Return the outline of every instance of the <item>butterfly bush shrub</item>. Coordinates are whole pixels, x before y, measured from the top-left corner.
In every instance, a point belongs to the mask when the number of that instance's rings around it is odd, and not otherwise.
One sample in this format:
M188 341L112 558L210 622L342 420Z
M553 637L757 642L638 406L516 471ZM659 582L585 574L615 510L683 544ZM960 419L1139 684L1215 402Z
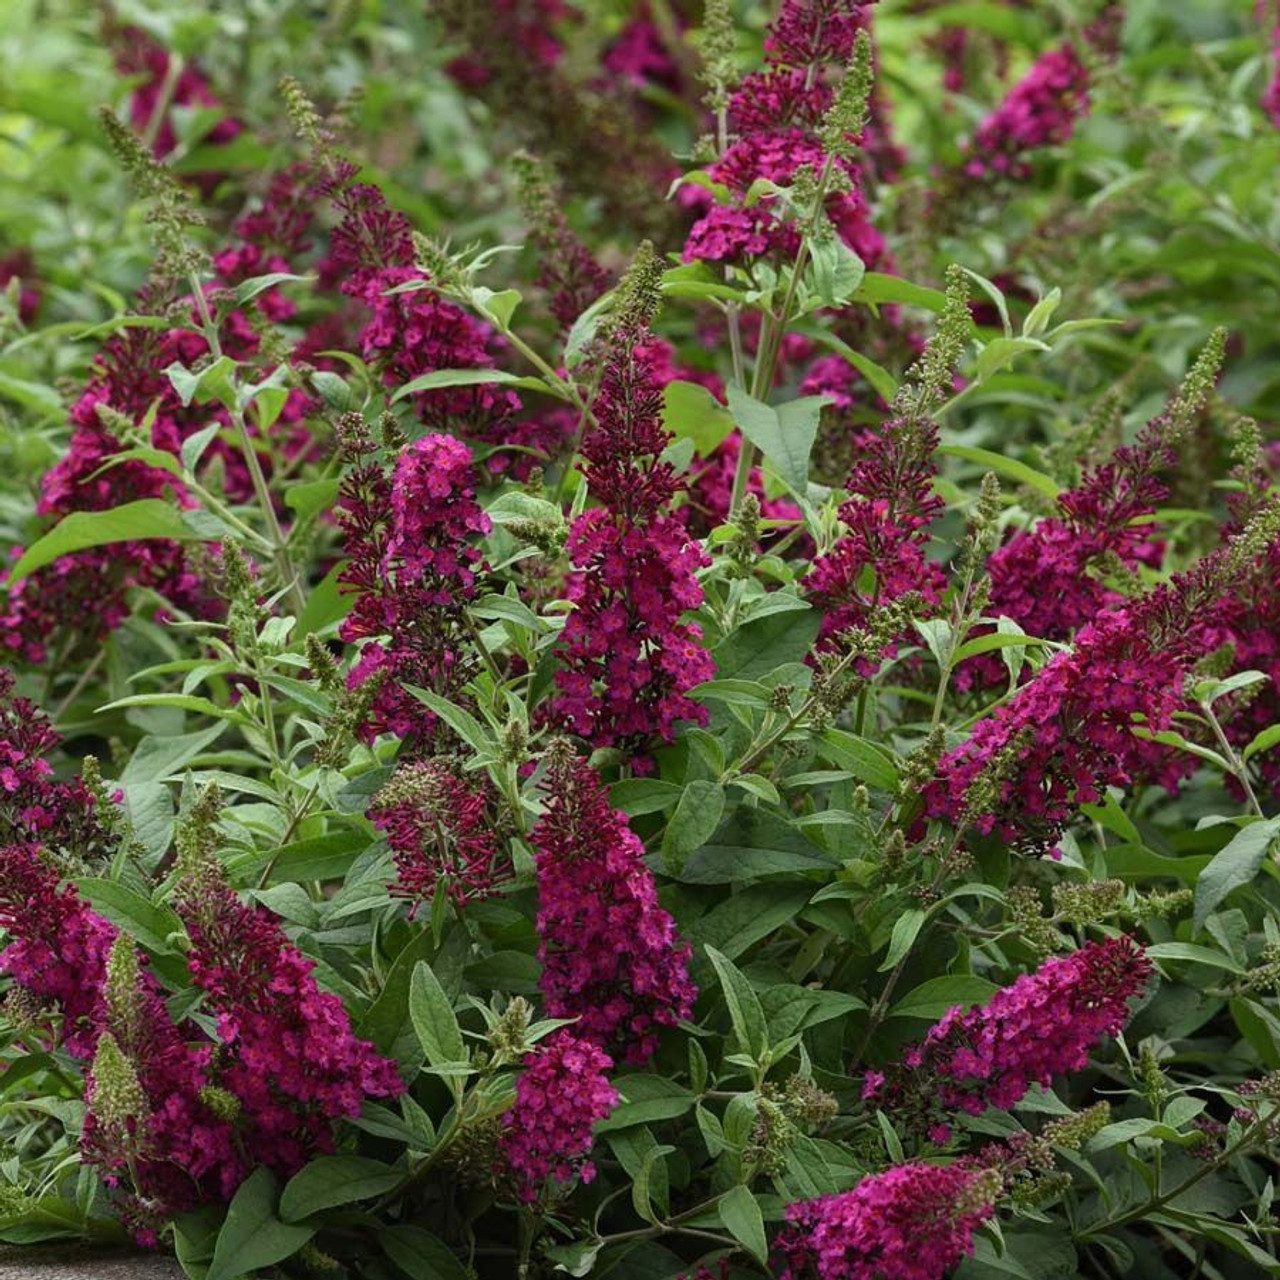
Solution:
M0 193L0 650L0 1240L35 1250L59 1238L169 1253L192 1280L263 1277L893 1280L1280 1276L1273 1173L1280 1133L1280 408L1277 32L1273 6L685 0L574 6L555 0L398 1L310 10L20 4L0 43L0 101L18 183Z

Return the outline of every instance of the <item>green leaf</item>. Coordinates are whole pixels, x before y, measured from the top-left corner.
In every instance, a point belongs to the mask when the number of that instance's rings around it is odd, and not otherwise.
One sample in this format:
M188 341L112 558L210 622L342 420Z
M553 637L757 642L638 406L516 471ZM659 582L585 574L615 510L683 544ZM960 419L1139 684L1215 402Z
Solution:
M914 908L903 913L896 921L894 925L887 954L878 971L883 972L892 969L908 955L926 919L926 913L922 909Z
M842 307L848 302L866 274L865 262L839 237L810 240L810 253L814 283L818 297L829 307Z
M594 1132L600 1133L676 1118L683 1115L692 1108L696 1100L691 1092L674 1081L662 1076L650 1074L638 1074L613 1078L611 1082L623 1099L607 1118L597 1123Z
M861 374L886 403L891 402L897 393L899 383L891 373L873 360L826 330L814 330L805 334L839 354Z
M481 285L472 290L472 300L478 308L501 329L507 329L514 313L522 300L522 295L515 289L507 289L500 291L493 291Z
M758 680L768 676L780 666L801 661L808 655L816 638L821 619L818 612L810 607L774 613L746 623L718 644L713 651L718 679Z
M1242 828L1202 871L1196 880L1193 922L1195 931L1199 932L1209 914L1235 889L1251 883L1260 869L1270 847L1280 833L1280 815L1269 819L1255 821Z
M941 455L955 457L977 463L992 471L1033 487L1050 498L1056 499L1062 490L1052 478L1017 460L983 448L959 445L941 445L937 451Z
M467 1063L469 1059L452 1004L428 963L424 960L418 962L413 971L410 988L409 1011L414 1029L431 1065Z
M378 1230L378 1241L384 1251L397 1267L413 1280L470 1280L471 1273L442 1241L423 1229L408 1225L395 1225Z
M953 658L956 664L966 659L980 654L1010 647L1039 646L1047 643L1041 639L1030 635L998 632L992 632L969 640L957 648Z
M471 713L455 705L435 692L406 684L406 689L449 725L472 750L485 754L491 753L495 744L492 736Z
M26 550L8 575L10 585L63 556L89 548L121 542L161 539L180 541L198 540L176 507L159 499L143 499L103 511L73 512Z
M675 379L664 388L662 421L664 428L679 438L692 440L699 456L708 457L734 429L733 417L708 389L702 385Z
M46 385L15 377L0 371L0 397L10 400L26 408L52 414L62 413L62 401L56 390Z
M264 292L281 284L311 280L315 277L284 272L275 272L245 279L236 287L234 306L238 309Z
M1270 749L1280 744L1280 724L1275 724L1259 732L1242 751L1242 760L1247 761L1257 754Z
M664 856L672 867L679 867L687 856L707 842L718 827L725 805L724 787L706 780L694 780L687 785L664 833L662 848Z
M284 491L285 502L301 518L305 518L332 506L338 494L340 481L337 477L306 482L290 484Z
M822 407L831 401L828 396L806 396L774 407L759 401L733 384L727 390L729 409L743 433L775 467L779 475L797 495L803 496L807 493L810 455L818 428Z
M1169 942L1156 944L1145 949L1148 958L1156 960L1174 960L1206 965L1237 973L1243 973L1244 969L1235 960L1221 952L1208 947L1187 943Z
M168 940L170 935L183 932L182 921L168 905L157 905L124 884L104 878L82 877L72 882L94 910L150 950L163 953L173 950Z
M313 1160L291 1178L280 1197L279 1212L284 1222L293 1223L326 1209L353 1202L378 1197L398 1185L403 1179L404 1174L381 1162L354 1156L322 1156Z
M878 790L891 791L897 787L899 778L898 768L881 747L844 730L831 728L824 731L818 744L819 751L833 763L850 772L861 781Z
M675 878L687 884L720 884L737 883L760 876L780 873L833 872L838 865L834 858L807 839L796 827L777 815L758 808L739 808L713 838L690 856Z
M734 1238L763 1265L768 1263L768 1245L762 1213L759 1204L747 1186L740 1184L733 1187L720 1198L718 1205L721 1222Z
M705 951L715 970L725 997L733 1026L741 1048L752 1056L758 1065L763 1061L768 1048L767 1022L758 997L747 979L729 958L711 946L706 946Z
M946 975L925 981L905 995L890 1011L889 1017L913 1017L937 1021L953 1008L959 1006L966 1007L985 1004L998 989L996 985L982 978L970 975Z
M396 403L416 393L457 386L501 384L552 393L556 391L544 380L534 377L524 377L502 370L488 368L474 369L462 369L438 370L415 378L398 388L391 397L391 403Z
M369 837L360 831L344 830L289 843L275 850L268 882L274 884L289 882L323 882L342 878L360 854L369 847Z
M731 959L735 959L753 945L795 917L805 906L812 895L812 885L791 886L771 883L753 885L733 894L695 922L688 931L693 941L714 946Z
M163 737L149 736L139 744L120 776L120 782L127 784L161 782L179 775L182 769L222 735L226 727L225 721L205 729L189 734Z
M278 1219L275 1210L279 1183L267 1168L260 1167L241 1184L231 1202L214 1251L213 1259L206 1280L237 1280L261 1268L269 1267L292 1256L315 1235L316 1226L285 1224Z
M947 303L946 295L938 290L915 284L894 276L876 272L867 272L854 296L854 301L878 305L882 303L901 303L933 311L940 314L945 308Z

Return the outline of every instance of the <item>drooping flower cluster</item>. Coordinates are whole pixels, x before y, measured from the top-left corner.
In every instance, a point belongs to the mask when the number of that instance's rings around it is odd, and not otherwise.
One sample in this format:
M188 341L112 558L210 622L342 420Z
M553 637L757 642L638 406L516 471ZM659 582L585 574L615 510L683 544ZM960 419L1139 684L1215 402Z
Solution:
M339 581L357 596L339 634L348 643L366 642L348 680L354 689L376 675L381 681L365 731L370 738L384 731L415 740L429 733L436 721L403 685L412 684L445 694L456 689L470 676L470 662L463 610L474 594L482 557L473 540L489 531L491 523L476 501L470 449L452 436L427 435L404 450L391 473L370 458L374 446L367 436L353 429L345 444L354 467L343 480L336 516L345 538L348 563Z
M185 860L174 903L191 939L187 960L194 985L205 993L205 1006L215 1019L221 1047L218 1086L233 1095L244 1118L241 1140L250 1159L288 1177L315 1155L332 1151L334 1122L358 1115L365 1097L395 1097L404 1090L395 1065L353 1034L348 1014L338 996L320 990L313 975L314 963L288 942L277 919L265 910L245 904L226 882L214 853L203 848Z
M830 154L817 134L835 97L829 81L833 66L841 74L849 64L858 32L868 27L871 0L786 0L766 39L766 70L745 77L728 104L728 122L737 137L707 171L709 177L729 190L729 202L710 204L706 190L686 186L681 197L703 213L688 234L683 253L685 261L729 261L775 253L794 258L801 242L800 230L792 221L777 214L776 201L751 190L761 179L789 187L803 169L815 178L830 165L838 176L825 198L825 212L844 242L869 264L875 265L884 252L884 242L869 220L862 184L870 166L853 156ZM861 138L864 144L872 141L870 125Z
M368 814L377 829L383 833L395 857L398 875L391 891L414 900L413 912L423 903L430 903L442 883L459 909L494 892L507 871L498 823L494 816L495 802L492 786L485 781L467 783L457 770L435 758L404 765L378 794Z
M687 974L692 949L680 941L674 921L658 902L655 879L644 863L644 848L621 813L612 808L596 771L561 747L554 750L548 771L546 812L533 832L539 891L540 981L549 1016L578 1018L574 1032L632 1063L645 1063L656 1049L660 1029L690 1016L696 991Z
M906 1052L901 1064L884 1073L868 1073L863 1095L903 1107L904 1113L960 1111L976 1116L988 1107L1010 1108L1022 1099L1033 1084L1048 1085L1055 1075L1085 1068L1091 1051L1106 1036L1115 1036L1129 1018L1128 1002L1143 991L1154 969L1142 950L1126 935L1089 943L1070 955L1049 958L1038 970L997 991L987 1005L952 1009L930 1030L924 1041Z
M1030 172L1029 156L1036 151L1067 142L1090 107L1090 58L1114 52L1124 7L1110 3L1102 15L1084 31L1084 49L1068 41L1044 53L1007 95L999 107L981 122L970 144L964 172L969 178L1025 178Z
M611 1058L596 1045L561 1028L536 1047L526 1058L526 1066L517 1084L515 1102L504 1116L499 1151L518 1182L520 1196L529 1203L556 1185L565 1186L576 1177L589 1184L597 1173L589 1157L593 1142L592 1127L611 1113L620 1097L605 1075L613 1064Z
M863 1180L850 1191L792 1204L787 1211L788 1222L774 1241L783 1269L776 1273L783 1280L940 1280L972 1250L973 1231L992 1216L994 1202L1000 1190L1000 1176L987 1170L913 1163L896 1166Z
M1147 743L1133 735L1135 726L1153 734L1169 729L1174 712L1183 706L1183 683L1197 661L1221 642L1233 592L1242 591L1258 574L1257 551L1247 554L1243 534L1238 546L1208 555L1191 569L1124 606L1103 614L1077 633L1072 650L1058 653L1026 684L978 725L967 742L943 758L925 794L928 812L1034 848L1049 848L1080 804L1097 802L1108 785L1124 786L1153 765ZM1182 766L1175 761L1165 785L1176 786Z
M625 325L612 339L594 408L595 422L582 447L590 493L602 505L584 512L572 525L567 549L575 571L565 593L575 606L561 636L553 715L564 726L595 744L639 751L654 738L671 742L677 721L706 722L706 710L687 697L689 689L710 678L714 664L701 643L701 629L683 616L702 603L703 593L695 573L709 561L669 508L681 484L671 464L659 458L672 436L661 427L662 404L647 327Z

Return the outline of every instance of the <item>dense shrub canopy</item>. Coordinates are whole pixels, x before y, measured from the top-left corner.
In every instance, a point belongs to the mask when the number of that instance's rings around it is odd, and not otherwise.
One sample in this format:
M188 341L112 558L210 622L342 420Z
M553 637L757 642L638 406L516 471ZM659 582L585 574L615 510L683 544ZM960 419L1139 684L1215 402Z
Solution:
M78 1238L172 1252L192 1280L262 1277L893 1280L1280 1276L1271 1172L1280 1135L1280 7L1148 0L608 0L450 0L226 5L9 0L0 48L0 532L10 553L0 580L0 1242Z

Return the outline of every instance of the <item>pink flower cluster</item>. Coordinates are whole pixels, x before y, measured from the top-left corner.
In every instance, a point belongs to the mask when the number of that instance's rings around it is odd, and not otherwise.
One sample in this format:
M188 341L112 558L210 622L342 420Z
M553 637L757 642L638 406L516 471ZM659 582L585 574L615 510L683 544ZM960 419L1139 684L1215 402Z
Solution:
M1125 606L1103 614L1077 633L1072 650L1057 653L1033 678L977 726L969 740L941 760L936 778L924 791L928 814L964 823L1030 847L1050 848L1079 805L1099 801L1107 786L1128 784L1135 776L1145 776L1156 762L1148 744L1132 734L1136 724L1153 733L1169 729L1174 712L1183 705L1183 684L1195 663L1217 643L1230 591L1242 585L1214 581L1218 558L1210 555L1191 570ZM1182 765L1174 760L1165 784L1175 787ZM977 782L985 783L972 794L981 797L975 809L970 792Z
M620 1098L605 1076L613 1064L609 1056L597 1046L562 1029L555 1032L526 1057L526 1068L517 1083L515 1103L504 1116L499 1151L520 1184L521 1199L533 1203L548 1186L548 1179L565 1186L576 1177L589 1184L597 1172L588 1157L593 1143L592 1128L614 1110Z
M964 172L969 178L1024 178L1031 172L1027 157L1033 152L1069 141L1078 122L1089 111L1091 74L1088 59L1089 51L1106 54L1114 49L1123 15L1121 4L1113 4L1084 32L1085 50L1068 41L1044 53L1007 95L999 107L981 122L971 142Z
M15 679L10 671L0 667L0 843L33 847L37 845L88 860L101 851L107 838L104 815L98 812L97 800L79 777L69 781L56 780L45 756L60 742L46 715L28 699L15 695Z
M342 292L362 303L369 313L357 339L361 355L379 370L385 385L395 388L423 375L443 370L493 368L500 348L493 327L441 296L418 269L409 220L389 206L378 187L351 182L345 167L329 183L341 221L332 234L330 255L322 273L325 279L339 282ZM417 391L412 399L420 419L430 430L461 435L494 448L486 463L495 473L510 468L517 477L525 477L536 462L556 452L564 442L565 426L561 415L522 416L522 402L515 392L494 382ZM422 287L402 292L390 291L415 281Z
M206 1007L215 1015L220 1045L218 1084L236 1097L243 1114L240 1138L250 1159L288 1177L315 1155L333 1151L333 1122L358 1115L365 1097L395 1097L405 1089L394 1064L354 1035L341 999L319 989L313 975L314 964L289 943L276 919L264 910L246 905L227 884L201 882L182 884L174 901L191 939L187 960L194 984L206 993Z
M208 1091L213 1082L215 1046L207 1041L191 1043L192 1028L174 1025L154 976L142 969L126 1025L100 1011L99 1031L113 1034L134 1069L148 1108L134 1120L128 1144L102 1122L96 1108L98 1084L91 1070L86 1083L87 1112L81 1147L102 1172L108 1185L124 1190L126 1213L141 1227L140 1242L153 1244L144 1235L148 1221L207 1203L227 1202L251 1169L231 1114L212 1110Z
M377 829L383 833L395 857L398 875L391 892L414 899L414 912L420 903L430 903L441 882L458 908L490 896L506 873L500 840L493 815L492 787L487 780L470 784L441 760L429 759L404 765L378 796L367 814Z
M794 258L800 243L800 229L774 212L776 201L766 197L748 204L745 194L759 178L787 187L802 167L821 173L828 159L815 133L834 96L826 77L832 65L842 74L850 58L857 32L869 24L869 4L859 0L786 0L766 39L768 64L764 72L746 76L730 101L728 121L738 136L708 171L709 178L729 189L730 202L712 205L706 190L684 187L681 198L703 212L686 239L683 260L728 261L774 253ZM861 183L868 166L842 158L836 161L845 187L827 197L826 212L845 242L868 264L875 265L884 253L884 242L870 222Z
M584 760L556 759L549 770L546 811L533 833L538 878L541 985L549 1016L578 1018L574 1032L632 1063L645 1063L656 1049L660 1029L690 1016L697 991L687 975L691 948L679 940L674 921L658 902L655 880L644 862L644 848L620 812L611 807L599 777Z
M202 71L194 64L183 65L173 76L171 63L173 56L135 26L119 32L117 68L122 74L146 77L134 88L130 101L130 119L135 129L144 137L151 136L154 154L162 159L174 151L178 143L172 113L173 108L214 109L223 107ZM224 118L215 124L202 141L215 145L228 143L243 133L243 124L232 118ZM217 175L202 175L210 179L209 189L216 185Z
M72 887L61 887L59 874L36 848L18 843L0 846L0 924L13 939L0 956L0 968L33 995L58 1006L62 1015L61 1040L70 1054L81 1059L91 1058L98 1034L96 1018L107 956L117 931L89 908Z
M662 405L653 352L645 345L647 333L622 335L609 355L593 410L597 423L584 442L585 473L592 494L602 505L580 515L571 527L568 550L574 569L566 594L575 605L561 636L552 716L596 746L616 746L637 752L654 737L671 742L676 721L706 722L706 711L686 694L713 674L713 662L701 643L701 629L683 615L702 604L703 594L695 573L709 561L669 509L680 484L671 465L658 458L672 437L660 426Z
M961 1111L976 1116L988 1107L1010 1108L1021 1100L1033 1084L1049 1085L1056 1074L1084 1069L1093 1048L1106 1036L1116 1036L1129 1017L1128 1002L1143 991L1154 969L1139 946L1127 935L1089 943L1067 957L1051 957L1037 971L1019 976L1014 983L997 991L986 1006L951 1009L928 1033L923 1043L906 1051L901 1064L884 1073L869 1072L864 1085L864 1097L902 1105L910 1099L927 1111Z
M449 435L428 435L403 451L391 475L379 464L363 459L343 478L336 518L344 534L348 563L339 581L357 597L339 633L348 643L366 642L348 680L355 689L377 672L385 673L365 728L370 739L383 731L414 739L430 734L436 720L402 685L409 683L447 694L468 678L461 610L474 595L482 556L472 542L492 527L475 499L474 475L469 448Z
M846 530L829 552L817 558L805 582L806 592L825 612L820 636L825 640L864 622L872 609L914 591L928 603L937 603L946 585L941 568L925 559L929 525L942 510L943 502L932 490L936 468L931 457L937 444L937 428L929 419L895 416L862 437L862 450L848 482L849 497L838 510Z
M1163 437L1169 422L1163 415L1149 423L1133 445L1118 448L1109 461L1088 467L1079 485L1058 496L1058 513L1015 535L992 555L988 563L991 585L990 614L1008 616L1032 636L1062 642L1105 610L1122 604L1124 597L1108 587L1102 577L1109 562L1158 567L1164 544L1152 535L1151 516L1168 493L1158 474L1176 462L1176 456ZM1005 677L1003 664L996 655L981 655L957 671L957 687L964 688L975 682L998 683Z
M993 1215L990 1179L982 1172L960 1167L909 1163L866 1178L850 1191L795 1203L787 1209L788 1223L774 1241L784 1269L776 1273L782 1280L940 1280L973 1249L972 1233Z

